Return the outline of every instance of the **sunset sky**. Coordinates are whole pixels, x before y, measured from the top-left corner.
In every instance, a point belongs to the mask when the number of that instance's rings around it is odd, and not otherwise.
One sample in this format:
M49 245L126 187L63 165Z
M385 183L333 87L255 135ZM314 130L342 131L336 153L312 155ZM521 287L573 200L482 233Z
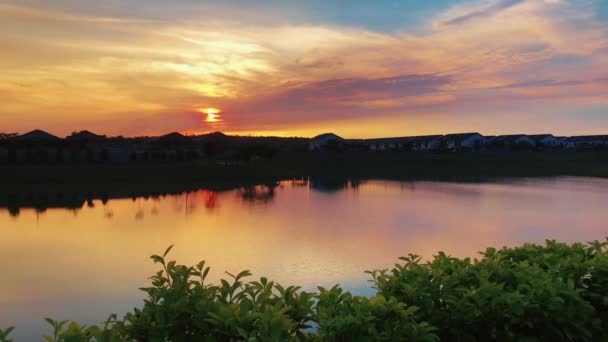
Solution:
M277 0L172 1L150 0L30 0L0 1L0 132L24 132L38 127L61 136L82 128L109 135L160 134L175 131L194 133L217 131L252 135L310 136L331 131L346 137L371 137L477 131L488 134L549 132L562 135L608 133L608 0L315 0L299 1Z

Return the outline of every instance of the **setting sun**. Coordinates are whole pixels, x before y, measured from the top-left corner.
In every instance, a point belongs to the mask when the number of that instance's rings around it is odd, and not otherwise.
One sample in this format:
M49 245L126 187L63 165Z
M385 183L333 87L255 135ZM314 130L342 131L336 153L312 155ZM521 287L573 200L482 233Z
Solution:
M206 115L205 122L213 123L221 121L220 120L220 116L221 110L216 108L203 108L198 110Z
M412 340L438 341L469 340L608 341L608 243L605 239L608 181L608 0L309 0L109 0L0 0L0 261L0 342L50 340L178 341L183 340Z

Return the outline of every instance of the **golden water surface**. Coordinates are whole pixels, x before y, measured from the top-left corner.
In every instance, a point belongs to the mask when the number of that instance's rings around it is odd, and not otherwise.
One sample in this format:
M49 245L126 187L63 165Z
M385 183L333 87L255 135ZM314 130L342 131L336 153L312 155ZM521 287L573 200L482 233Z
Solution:
M479 183L411 182L371 181L328 186L318 182L281 182L274 186L262 186L218 192L201 190L155 198L117 198L107 201L93 200L76 209L58 208L43 211L23 208L17 213L0 208L0 327L18 325L14 335L18 340L27 340L48 331L41 319L48 317L97 323L113 312L121 314L140 303L142 296L137 288L147 284L147 279L157 268L147 256L161 252L170 244L176 244L170 256L184 263L194 263L204 258L212 267L211 277L216 280L226 271L251 270L256 277L264 275L287 285L297 284L309 289L339 283L360 294L372 294L364 270L391 267L399 256L414 253L428 258L440 249L456 256L473 256L487 246L514 245L529 241L536 242L552 239L571 242L603 239L608 231L606 224L608 196L608 180L575 178Z

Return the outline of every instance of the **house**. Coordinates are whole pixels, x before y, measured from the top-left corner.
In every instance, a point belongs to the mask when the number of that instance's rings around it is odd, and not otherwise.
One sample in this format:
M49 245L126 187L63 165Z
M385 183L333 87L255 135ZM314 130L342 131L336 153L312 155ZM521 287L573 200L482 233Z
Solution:
M66 137L67 142L68 141L74 142L91 143L96 143L103 142L107 140L107 137L104 135L98 135L86 130L83 131L77 132L72 133L70 136Z
M44 131L36 129L32 131L16 137L15 140L19 142L28 142L43 143L56 142L60 142L61 140L60 138Z
M514 135L503 135L497 136L486 142L487 146L492 149L505 149L516 150L531 149L536 147L536 143L533 139L528 136L524 134L518 134Z
M61 160L59 151L61 150L63 144L63 140L53 135L41 130L35 130L18 136L12 139L13 149L13 156L9 159L19 162L55 162Z
M442 135L429 135L425 136L414 136L410 141L411 147L411 151L417 152L432 151L436 151L440 149L441 144L443 137Z
M6 141L11 140L19 135L16 133L0 133L0 141Z
M536 147L541 149L546 148L555 148L559 146L560 144L560 139L550 134L538 134L536 135L529 135L527 136L531 139L535 141Z
M406 149L413 137L395 137L393 138L383 138L369 139L365 140L366 144L367 144L369 149L373 151L399 150Z
M309 145L309 151L316 151L326 149L334 149L339 147L345 143L345 139L332 133L325 133L315 137L310 140Z
M592 135L590 136L576 136L565 139L563 143L566 148L571 149L599 149L608 148L608 135Z
M151 143L156 144L167 146L182 145L190 144L192 143L192 139L179 133L175 132L174 132L162 136L152 141Z
M429 151L436 150L439 148L442 136L440 135L431 135L427 136L419 136L401 137L385 138L367 139L365 142L369 149L373 151L384 151L388 150L407 151Z
M485 140L481 134L477 133L460 133L456 134L449 134L444 136L441 143L443 148L450 151L473 150L477 150L484 144Z

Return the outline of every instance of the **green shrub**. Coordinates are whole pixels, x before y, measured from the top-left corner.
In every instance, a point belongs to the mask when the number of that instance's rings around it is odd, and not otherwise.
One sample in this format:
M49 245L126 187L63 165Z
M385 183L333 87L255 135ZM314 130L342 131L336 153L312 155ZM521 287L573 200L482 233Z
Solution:
M426 323L419 323L415 321L416 307L408 307L392 298L388 300L381 295L370 298L354 296L349 293L344 293L340 287L336 286L329 290L319 287L318 302L316 307L315 320L319 325L317 339L325 341L434 341L438 338L434 333L435 329Z
M428 262L422 262L419 256L409 255L392 269L369 272L378 294L371 298L354 296L335 285L332 289L319 288L319 293L309 293L297 287L284 287L263 277L257 281L245 281L251 275L248 270L232 276L216 285L205 282L210 269L203 262L191 267L164 260L171 247L161 256L150 257L163 268L151 278L151 287L142 288L148 295L142 307L129 313L120 321L114 314L101 326L84 326L74 322L47 320L54 334L43 337L49 342L184 341L435 341L488 341L608 341L608 242L569 245L548 240L545 246L526 244L518 248L487 249L480 259L457 259L440 253ZM0 342L8 342L12 328L0 331Z
M216 340L228 341L233 340L286 340L303 335L302 330L310 327L306 324L311 318L314 296L295 287L284 288L263 278L256 282L245 283L243 279L251 275L248 270L235 275L230 275L230 282L222 278L220 286L205 284L209 269L202 261L195 268L177 264L173 261L166 263L164 259L170 248L162 256L151 256L155 262L162 264L163 268L152 279L152 287L141 289L149 295L142 308L126 315L123 321L119 323L120 329L127 339L160 341L171 340L187 341Z
M8 338L10 337L9 336L14 329L14 327L9 327L9 328L2 330L4 329L0 329L0 342L13 342L13 340Z
M527 243L519 248L487 249L479 260L451 258L441 252L429 263L421 263L419 257L414 254L400 259L405 263L396 265L392 270L372 271L373 280L378 293L410 306L418 306L417 319L428 322L438 328L441 340L458 341L511 340L583 341L607 339L608 269L606 243L576 244L570 245L548 241L545 247Z

